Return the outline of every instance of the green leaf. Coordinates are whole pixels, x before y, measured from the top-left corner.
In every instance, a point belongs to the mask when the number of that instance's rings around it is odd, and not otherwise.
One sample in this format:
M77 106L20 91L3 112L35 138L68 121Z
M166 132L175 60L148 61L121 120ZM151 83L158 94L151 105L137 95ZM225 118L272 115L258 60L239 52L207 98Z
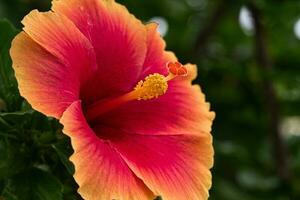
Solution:
M24 111L10 112L0 113L0 131L5 131L22 130L20 129L29 130L36 130L42 132L56 132L60 127L60 125L56 119L50 118L47 117L42 114L31 109Z
M33 169L29 171L16 176L10 180L4 189L2 196L6 199L27 200L63 200L63 189L62 185L59 180L49 173L38 169Z
M34 112L33 110L27 110L29 111L25 111L6 113L0 113L0 132L7 132L5 133L11 132L15 132L19 130L17 128L27 120L29 120L31 116Z
M19 121L23 120L23 119L28 117L34 113L34 110L29 110L25 111L12 112L6 113L0 113L0 117L9 121L15 121L15 120Z
M9 49L11 45L11 42L14 37L18 32L14 27L8 20L4 19L0 19L0 53L1 79L2 83L8 84L11 78L12 75L13 77L11 65L11 60L9 54Z
M7 75L11 75L12 71L11 67L11 60L9 54L9 49L11 45L11 42L14 37L18 32L14 27L8 20L4 19L0 19L0 48L1 74L1 78L3 82L8 83L10 77L7 77Z
M0 97L3 101L2 104L4 103L5 104L1 106L2 109L6 109L13 108L12 104L13 105L19 104L19 103L21 99L19 95L18 94L18 90L16 80L13 72L11 59L9 54L9 50L11 45L12 40L18 32L14 27L8 20L4 19L0 19Z
M13 141L9 142L10 141L0 140L0 180L2 180L18 173L25 169L26 165L26 159L28 156L28 150L26 146L21 146L17 143Z
M74 166L69 159L69 158L73 151L70 144L70 140L68 139L63 139L57 143L52 145L52 146L58 155L61 161L66 168L68 172L72 175L74 174L75 170L74 171Z

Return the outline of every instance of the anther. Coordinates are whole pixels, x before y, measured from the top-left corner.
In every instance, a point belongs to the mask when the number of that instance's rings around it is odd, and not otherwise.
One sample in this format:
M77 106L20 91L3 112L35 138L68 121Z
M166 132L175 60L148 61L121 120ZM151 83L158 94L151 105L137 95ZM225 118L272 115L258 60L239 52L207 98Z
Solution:
M138 83L134 89L137 93L137 99L140 100L147 100L155 98L157 98L162 95L166 93L168 86L167 81L163 75L156 73L155 73L147 76L144 81L139 81Z

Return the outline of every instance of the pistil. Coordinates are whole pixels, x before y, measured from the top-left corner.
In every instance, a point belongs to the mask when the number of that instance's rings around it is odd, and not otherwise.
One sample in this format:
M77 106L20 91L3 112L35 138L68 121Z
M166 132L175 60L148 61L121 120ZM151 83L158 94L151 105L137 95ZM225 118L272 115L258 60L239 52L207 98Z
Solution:
M183 65L178 62L170 62L166 64L169 71L168 76L164 76L160 74L156 73L148 75L144 80L139 81L133 90L121 96L112 99L99 101L93 104L86 109L85 115L88 121L92 121L102 114L115 108L127 102L137 100L149 100L157 98L165 94L168 88L168 82L178 76L187 76L187 69Z

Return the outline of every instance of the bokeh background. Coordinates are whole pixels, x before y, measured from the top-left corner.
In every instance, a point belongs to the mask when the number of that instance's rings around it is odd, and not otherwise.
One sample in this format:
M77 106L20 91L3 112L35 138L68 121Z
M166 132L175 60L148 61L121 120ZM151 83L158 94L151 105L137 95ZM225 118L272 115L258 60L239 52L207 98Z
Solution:
M215 164L213 170L213 186L210 192L210 200L300 200L300 1L296 0L155 0L148 1L134 0L118 0L134 14L145 22L152 21L159 21L161 33L167 42L167 49L175 52L182 63L191 62L198 65L199 76L195 82L201 85L203 90L217 115L213 128L215 155ZM8 51L11 39L21 28L20 21L31 9L50 10L50 0L0 0L0 153L0 198L7 200L39 200L82 199L76 193L77 186L72 178L73 168L67 157L73 152L68 138L62 135L60 126L56 120L49 119L34 111L30 107L19 95L8 55Z

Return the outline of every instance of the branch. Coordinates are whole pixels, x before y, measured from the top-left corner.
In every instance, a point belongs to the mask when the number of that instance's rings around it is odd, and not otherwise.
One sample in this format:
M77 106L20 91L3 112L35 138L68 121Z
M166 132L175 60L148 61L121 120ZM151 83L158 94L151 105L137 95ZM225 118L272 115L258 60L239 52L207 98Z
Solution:
M290 174L289 175L289 171L287 149L281 134L279 130L280 114L280 110L275 92L272 81L264 74L262 76L264 95L266 102L266 109L269 115L269 128L271 140L273 147L273 153L276 164L277 171L278 175L283 181L288 182ZM262 69L262 71L268 74L272 71L272 64L267 48L267 40L265 32L265 28L262 22L261 12L253 2L249 2L248 6L253 18L255 30L255 37L256 57L257 63Z

